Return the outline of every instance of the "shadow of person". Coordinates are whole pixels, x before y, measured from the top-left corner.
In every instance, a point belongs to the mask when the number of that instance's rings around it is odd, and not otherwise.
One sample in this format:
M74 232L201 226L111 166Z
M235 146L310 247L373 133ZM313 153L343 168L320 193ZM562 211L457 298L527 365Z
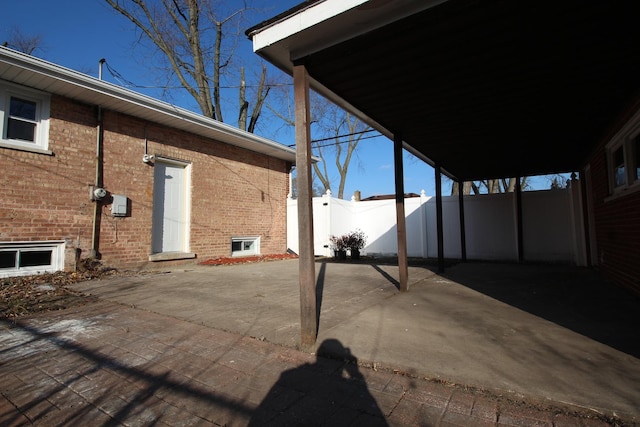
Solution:
M369 391L365 380L357 365L357 358L336 339L327 339L318 347L316 362L304 364L292 369L282 372L278 380L272 387L252 415L249 426L323 426L357 425L368 426L388 426L385 416Z

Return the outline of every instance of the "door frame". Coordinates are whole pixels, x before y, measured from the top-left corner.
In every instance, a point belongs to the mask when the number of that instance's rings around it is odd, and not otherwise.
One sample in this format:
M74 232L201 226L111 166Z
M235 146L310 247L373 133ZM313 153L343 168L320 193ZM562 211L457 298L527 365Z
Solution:
M150 260L165 259L167 254L174 254L172 258L192 257L196 255L189 253L190 249L191 213L191 163L186 161L159 156L154 156L154 171L151 226L151 240L150 244L151 248L151 252ZM171 166L182 167L184 172L182 185L184 193L184 207L183 214L184 226L182 230L183 238L182 249L177 252L154 252L154 241L155 221L156 173L155 164L160 163Z

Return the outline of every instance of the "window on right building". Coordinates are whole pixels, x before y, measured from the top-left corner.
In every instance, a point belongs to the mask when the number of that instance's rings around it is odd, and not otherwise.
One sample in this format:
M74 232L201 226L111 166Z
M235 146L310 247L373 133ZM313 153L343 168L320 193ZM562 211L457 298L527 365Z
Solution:
M640 189L640 117L636 116L639 119L630 121L609 143L606 148L610 195L614 196L621 195L627 191L633 189Z
M613 164L612 162L614 188L626 185L626 177L624 155L624 146L617 146L613 152L612 156Z
M638 135L634 138L632 146L633 154L632 153L633 165L634 177L635 181L640 181L640 135Z

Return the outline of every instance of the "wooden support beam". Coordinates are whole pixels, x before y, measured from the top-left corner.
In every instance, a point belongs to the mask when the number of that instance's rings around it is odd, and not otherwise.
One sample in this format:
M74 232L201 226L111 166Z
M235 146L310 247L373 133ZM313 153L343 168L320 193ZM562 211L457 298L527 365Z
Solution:
M438 272L442 273L445 269L443 242L443 218L442 195L442 185L441 166L438 164L435 165L435 178L436 200L436 211L437 233L438 262Z
M586 179L586 174L584 170L580 170L579 175L581 195L582 218L583 222L584 244L586 259L586 267L592 267L593 263L591 251L591 244L589 211L588 206L588 191Z
M398 260L399 273L400 291L408 291L408 262L407 253L406 230L406 224L404 198L403 166L402 137L398 134L394 134L394 158L396 205Z
M298 209L299 267L299 277L301 316L301 348L310 349L315 345L318 327L318 318L316 304L316 290L313 225L312 190L311 155L309 84L309 78L306 68L302 65L295 65L293 70L294 84L295 118L297 203Z
M518 262L524 262L524 250L523 233L522 204L521 177L516 177L515 193L516 207L516 215L517 237L517 242Z
M466 249L466 236L465 227L464 204L464 182L460 180L458 186L459 190L458 192L459 214L460 240L461 248L461 260L465 262L467 258Z

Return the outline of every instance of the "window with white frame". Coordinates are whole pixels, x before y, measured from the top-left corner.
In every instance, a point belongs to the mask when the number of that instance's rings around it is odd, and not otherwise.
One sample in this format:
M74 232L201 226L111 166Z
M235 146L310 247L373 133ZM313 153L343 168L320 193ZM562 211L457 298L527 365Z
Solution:
M640 189L640 113L635 116L633 120L626 124L623 128L612 140L607 146L606 150L607 154L610 193L613 195L621 195L626 191L631 189L635 190Z
M631 171L633 175L635 181L640 181L640 134L633 139L631 146L632 153L631 156L633 165Z
M627 184L627 178L625 168L624 149L624 145L621 144L615 148L612 152L611 157L612 161L611 165L613 173L613 187L618 188Z
M232 256L241 256L256 255L260 254L260 241L259 237L232 237Z
M0 277L9 277L36 274L59 271L64 269L64 241L44 241L40 242L0 242Z
M48 140L50 99L49 95L35 90L3 82L0 86L0 146L11 148L48 153Z

